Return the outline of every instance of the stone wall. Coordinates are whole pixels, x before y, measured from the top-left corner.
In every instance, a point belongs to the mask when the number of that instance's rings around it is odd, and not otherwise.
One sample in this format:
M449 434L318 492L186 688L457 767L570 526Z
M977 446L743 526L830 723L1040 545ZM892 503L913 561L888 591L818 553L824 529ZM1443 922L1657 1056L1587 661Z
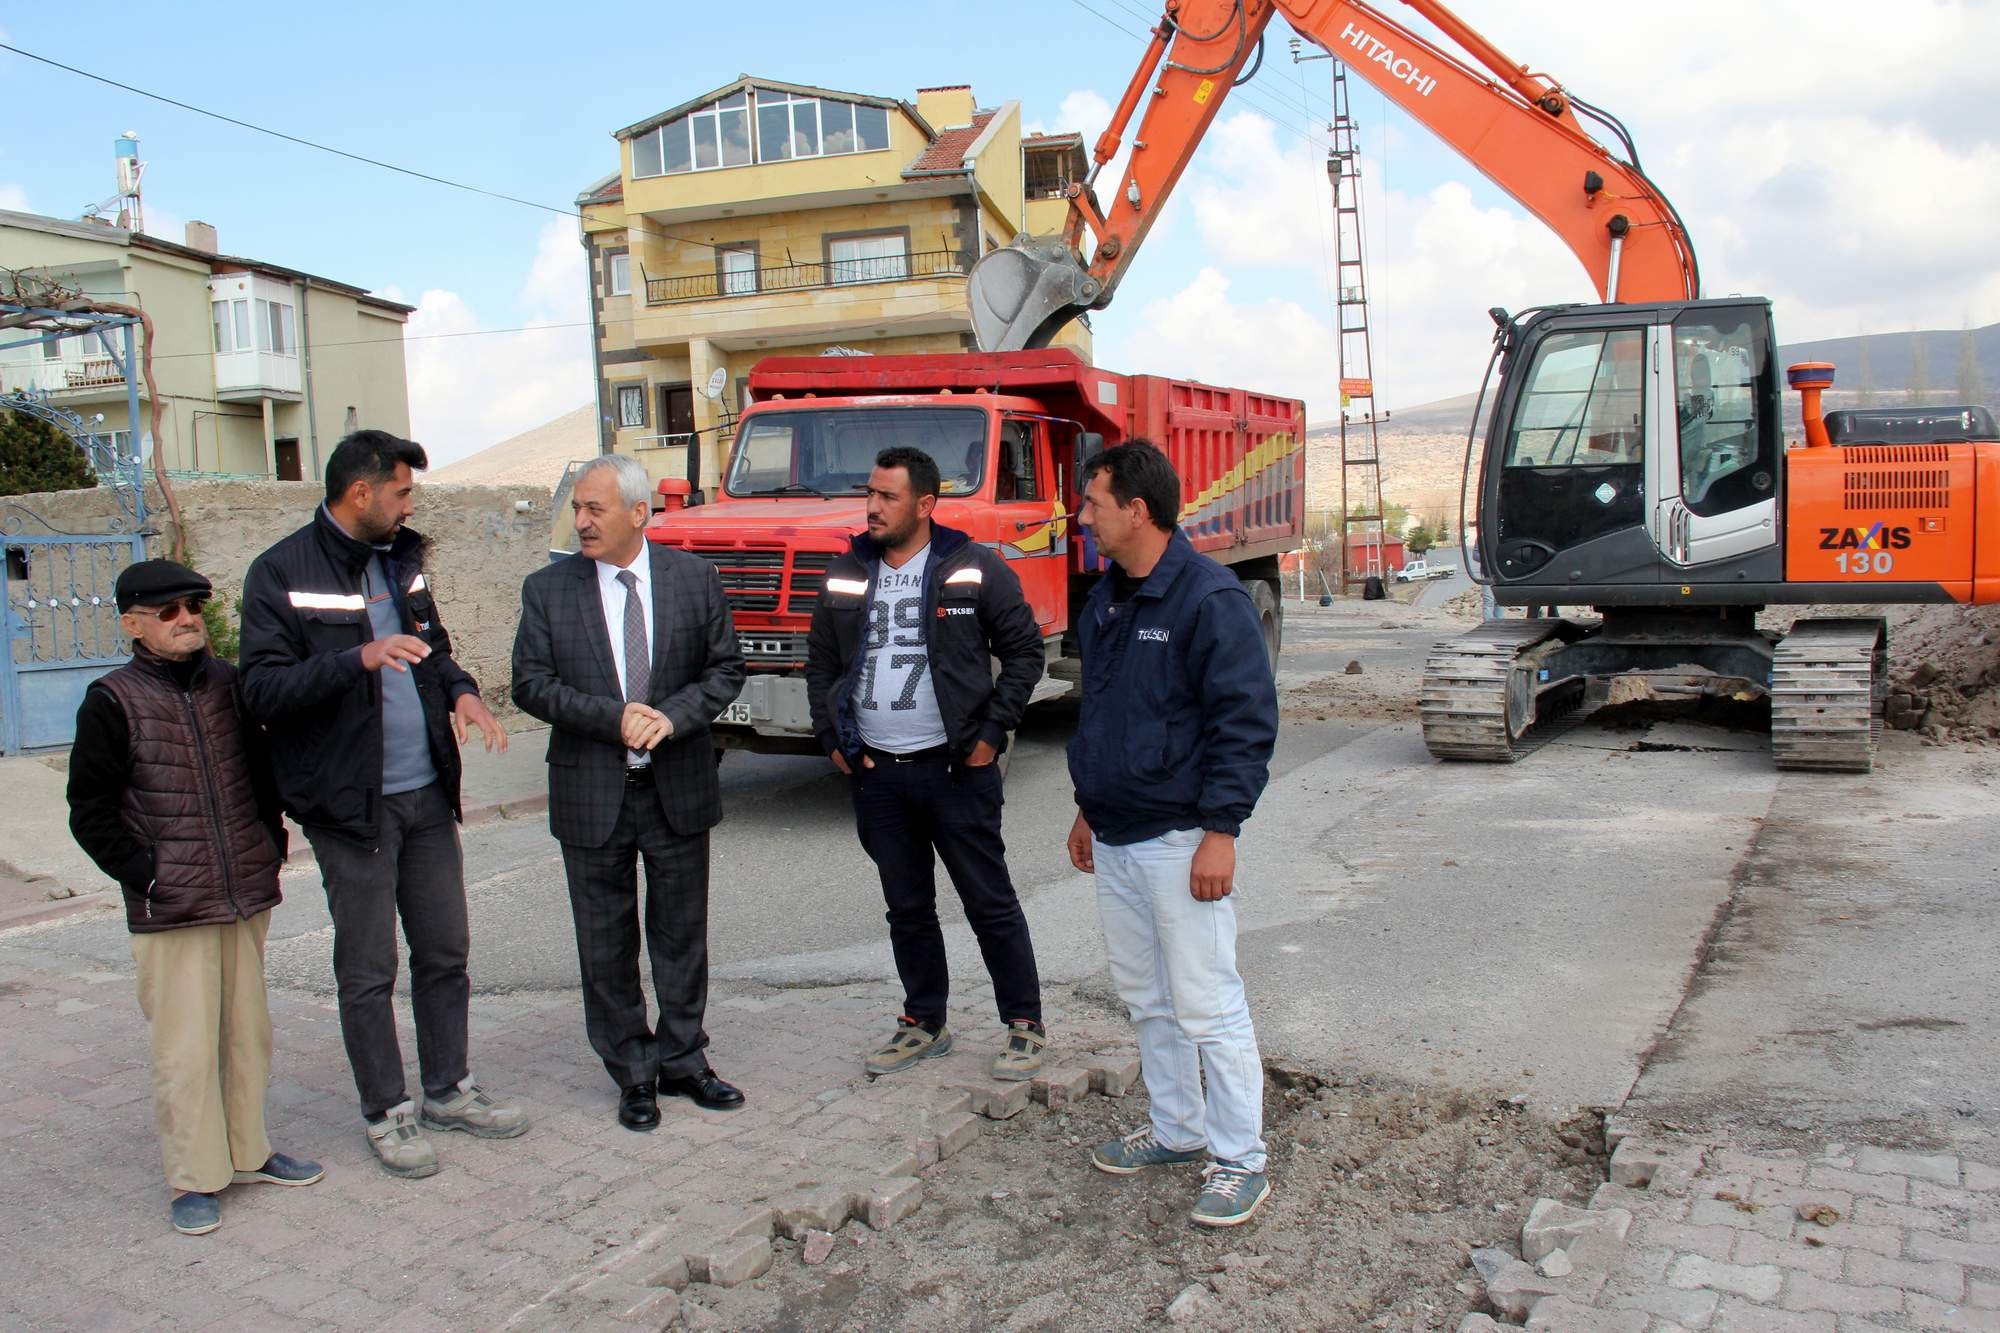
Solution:
M483 697L497 713L510 712L510 660L523 578L547 562L552 500L546 489L530 486L419 485L411 525L432 543L426 569L458 659L480 683ZM189 561L214 582L234 621L245 572L257 555L309 519L323 492L315 482L180 482L174 487L186 524ZM108 490L42 493L0 500L0 520L20 521L22 533L42 533L43 527L19 513L23 507L59 529L99 532L118 510ZM166 511L155 485L148 488L147 555L170 556Z

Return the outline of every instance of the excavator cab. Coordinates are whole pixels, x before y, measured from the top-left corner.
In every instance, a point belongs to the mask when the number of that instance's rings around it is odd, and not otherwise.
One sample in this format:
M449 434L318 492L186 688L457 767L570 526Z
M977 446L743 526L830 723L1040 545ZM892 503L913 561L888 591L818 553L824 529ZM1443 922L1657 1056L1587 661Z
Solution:
M1740 590L1784 579L1779 513L1782 470L1781 402L1769 303L1739 300L1551 308L1530 313L1505 330L1500 387L1487 434L1481 512L1498 517L1481 528L1481 555L1502 605L1589 604L1608 586L1652 604L1686 604L1701 584L1700 604L1757 604L1769 599Z

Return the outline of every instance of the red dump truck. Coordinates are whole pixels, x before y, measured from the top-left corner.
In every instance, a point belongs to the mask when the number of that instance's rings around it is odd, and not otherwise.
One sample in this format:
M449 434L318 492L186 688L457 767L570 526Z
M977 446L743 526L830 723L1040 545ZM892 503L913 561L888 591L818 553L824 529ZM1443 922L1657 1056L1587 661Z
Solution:
M661 482L666 507L654 517L648 536L708 558L720 572L751 674L741 696L715 722L717 746L768 752L815 752L803 674L808 626L830 562L866 524L862 492L878 452L893 445L915 446L938 461L943 483L935 518L1000 552L1015 569L1042 629L1050 666L1076 651L1071 615L1106 564L1073 518L1082 458L1133 436L1153 439L1165 449L1183 478L1182 524L1196 548L1233 567L1249 589L1264 628L1261 649L1276 660L1282 628L1277 556L1298 546L1303 530L1306 417L1300 400L1161 377L1124 375L1094 367L1066 348L1016 352L768 358L751 370L746 408L717 494L691 506L687 481ZM1061 670L1046 673L1033 698L1054 698L1069 689Z

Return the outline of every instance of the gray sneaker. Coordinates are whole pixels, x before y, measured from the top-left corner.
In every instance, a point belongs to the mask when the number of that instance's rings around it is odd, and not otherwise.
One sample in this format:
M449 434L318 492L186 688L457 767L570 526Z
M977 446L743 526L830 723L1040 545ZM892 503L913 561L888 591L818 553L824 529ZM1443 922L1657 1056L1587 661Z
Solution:
M864 1060L864 1070L869 1076L874 1077L902 1071L923 1060L945 1055L952 1049L953 1040L947 1027L942 1027L934 1037L920 1025L905 1017L898 1017L896 1034L882 1047Z
M476 1086L468 1076L458 1084L455 1094L442 1101L435 1101L427 1093L424 1098L421 1121L425 1128L442 1131L462 1131L478 1137L500 1139L516 1137L530 1128L528 1118L520 1108L498 1102Z
M1204 1168L1204 1184L1191 1213L1191 1220L1197 1224L1210 1227L1229 1227L1247 1222L1270 1193L1270 1186L1265 1173L1252 1171L1233 1163L1217 1161Z
M439 1166L434 1150L419 1129L414 1104L407 1100L388 1112L381 1122L367 1125L367 1134L371 1147L381 1164L390 1174L407 1178L421 1178L436 1174Z
M1174 1150L1161 1145L1150 1124L1121 1138L1097 1145L1091 1152L1091 1164L1103 1172L1120 1175L1133 1174L1150 1167L1186 1164L1201 1160L1205 1155L1205 1149Z

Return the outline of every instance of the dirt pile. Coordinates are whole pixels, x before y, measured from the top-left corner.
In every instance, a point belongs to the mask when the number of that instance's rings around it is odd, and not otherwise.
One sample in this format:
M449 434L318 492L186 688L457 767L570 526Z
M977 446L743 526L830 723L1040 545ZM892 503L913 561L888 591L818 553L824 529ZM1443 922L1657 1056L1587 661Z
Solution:
M1885 718L1891 727L1920 731L1931 744L1946 741L1989 743L2000 739L2000 606L1824 606L1771 609L1758 618L1763 626L1784 631L1797 618L1882 615L1889 621L1890 687Z
M1282 1070L1266 1089L1273 1195L1251 1224L1208 1232L1186 1220L1200 1178L1193 1168L1164 1169L1119 1179L1090 1168L1087 1149L1143 1122L1145 1097L1092 1098L1053 1113L1040 1106L984 1131L978 1146L925 1172L923 1208L888 1233L843 1228L823 1262L810 1266L802 1245L781 1241L772 1273L745 1288L690 1288L683 1309L691 1326L838 1329L1122 1329L1156 1326L1177 1300L1201 1307L1200 1326L1225 1329L1453 1329L1484 1295L1465 1258L1474 1247L1513 1244L1537 1195L1581 1204L1604 1178L1602 1128L1594 1115L1554 1124L1493 1093L1347 1084Z

